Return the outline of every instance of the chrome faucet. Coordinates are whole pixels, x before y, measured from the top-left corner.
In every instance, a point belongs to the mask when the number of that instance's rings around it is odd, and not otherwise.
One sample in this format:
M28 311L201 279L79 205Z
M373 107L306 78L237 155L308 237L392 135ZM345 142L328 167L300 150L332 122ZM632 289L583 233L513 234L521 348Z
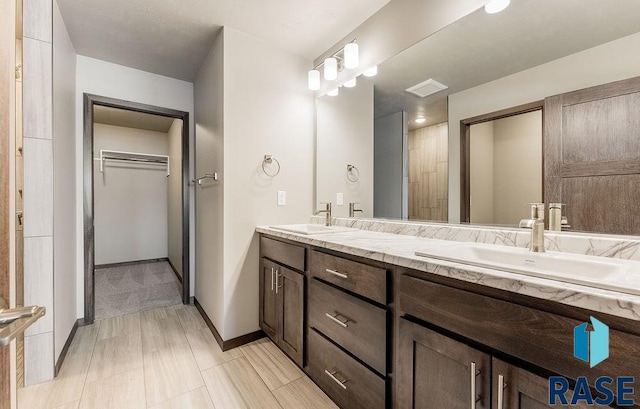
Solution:
M532 252L537 252L541 253L545 252L544 222L544 217L545 207L543 203L533 203L531 206L531 218L521 220L519 226L521 228L527 228L531 229L530 250Z
M331 226L332 220L332 205L329 201L328 203L320 203L325 205L327 209L317 211L316 214L325 213L326 218L325 225L326 226Z
M350 218L354 218L355 217L355 213L358 212L363 213L363 210L361 209L356 209L355 206L360 203L356 202L352 202L350 203L349 204L349 216Z

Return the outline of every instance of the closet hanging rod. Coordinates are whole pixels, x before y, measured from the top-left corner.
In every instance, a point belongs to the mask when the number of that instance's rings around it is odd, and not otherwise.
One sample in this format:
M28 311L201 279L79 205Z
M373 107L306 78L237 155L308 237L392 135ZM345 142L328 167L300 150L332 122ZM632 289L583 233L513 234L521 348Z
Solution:
M109 160L135 162L159 164L167 164L167 177L170 176L170 171L169 156L165 155L150 154L135 152L131 152L111 150L104 150L100 150L100 157L93 160L100 160L100 172L104 172L104 161Z

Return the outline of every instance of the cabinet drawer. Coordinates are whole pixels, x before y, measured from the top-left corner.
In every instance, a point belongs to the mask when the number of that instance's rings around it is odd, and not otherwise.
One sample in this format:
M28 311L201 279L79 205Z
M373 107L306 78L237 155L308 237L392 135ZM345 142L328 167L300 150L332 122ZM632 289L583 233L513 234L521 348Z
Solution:
M380 377L352 358L312 329L308 335L309 364L307 370L309 375L341 408L356 409L385 409L386 384L384 379Z
M310 257L310 273L314 276L361 295L383 304L387 304L387 270L380 268L371 266L339 257L312 250Z
M387 311L312 278L310 283L308 309L310 326L315 328L332 340L372 367L381 374L386 374L386 361Z
M263 236L261 236L260 243L260 249L262 257L265 257L284 265L291 267L300 271L305 271L305 256L306 248L286 243Z
M555 373L575 379L579 376L586 376L591 380L603 376L617 377L621 374L640 377L640 367L637 363L640 355L640 337L618 331L611 328L609 334L609 358L593 368L574 357L573 344L574 328L583 323L575 319L491 297L435 283L403 274L400 280L400 308L402 312L499 351ZM593 316L607 324L607 316L593 311Z

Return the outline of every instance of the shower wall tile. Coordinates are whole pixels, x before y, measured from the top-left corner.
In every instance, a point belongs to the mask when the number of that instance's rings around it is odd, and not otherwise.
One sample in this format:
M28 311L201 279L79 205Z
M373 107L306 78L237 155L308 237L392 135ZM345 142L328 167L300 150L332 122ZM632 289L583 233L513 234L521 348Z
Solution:
M28 336L54 331L53 330L53 239L50 235L49 237L28 237L24 239L24 301L25 305L37 305L46 307L46 314L32 325L25 333Z
M52 19L53 5L52 0L23 0L23 36L45 42L52 42Z
M47 139L52 139L53 128L52 83L52 45L41 41L25 38L23 42L24 51L23 84L23 133L24 137Z
M53 160L52 141L48 140L29 138L24 138L24 187L23 196L24 218L24 237L49 236L53 235Z
M26 336L24 340L25 356L24 360L25 370L25 384L27 386L53 379L54 373L54 359L53 332L30 336Z

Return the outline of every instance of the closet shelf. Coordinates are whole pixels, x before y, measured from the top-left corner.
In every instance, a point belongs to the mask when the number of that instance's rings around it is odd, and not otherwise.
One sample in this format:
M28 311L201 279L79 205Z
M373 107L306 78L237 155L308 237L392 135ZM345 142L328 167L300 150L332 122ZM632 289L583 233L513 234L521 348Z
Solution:
M170 176L169 156L143 153L111 150L100 150L100 157L93 159L100 161L100 172L104 172L104 161L109 160L131 162L135 162L155 164L166 164L167 168L167 177Z

